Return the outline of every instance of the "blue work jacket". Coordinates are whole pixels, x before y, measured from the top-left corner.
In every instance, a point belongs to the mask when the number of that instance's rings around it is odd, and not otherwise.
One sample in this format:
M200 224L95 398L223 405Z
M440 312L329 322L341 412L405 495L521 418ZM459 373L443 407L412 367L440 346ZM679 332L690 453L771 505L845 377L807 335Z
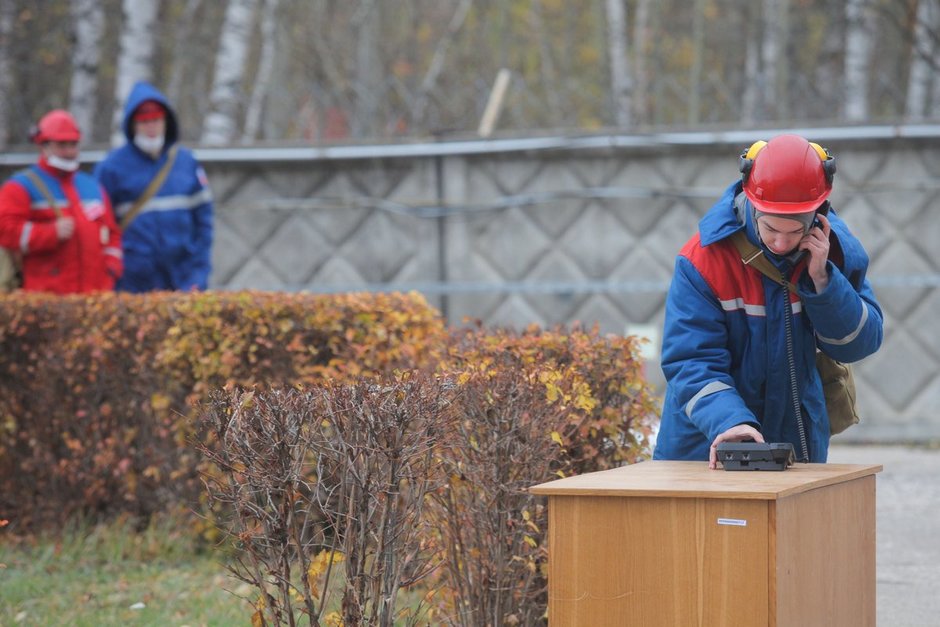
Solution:
M124 274L116 287L120 290L138 292L157 290L175 290L206 289L211 269L211 248L213 236L213 202L206 175L190 149L179 146L175 160L163 184L129 224L123 224ZM126 102L122 127L127 140L125 144L109 153L96 167L95 174L109 195L118 220L122 221L168 159L168 151L178 140L178 126L175 113L162 93L149 83L139 82L133 88ZM147 99L162 103L167 112L165 142L162 152L156 159L133 144L133 112Z
M680 251L667 298L663 338L662 367L667 383L662 417L653 459L708 460L710 443L721 433L738 424L753 424L768 442L791 442L800 459L801 447L793 399L786 336L786 316L790 316L794 370L810 461L826 462L830 432L821 382L815 364L817 348L840 362L855 362L877 351L883 338L883 316L866 276L869 256L835 212L828 213L831 225L828 287L818 295L801 259L797 262L769 253L758 238L749 202L741 194L741 182L733 183L699 223L699 231ZM799 288L796 295L743 262L729 235L743 228L752 244L763 248L766 257Z

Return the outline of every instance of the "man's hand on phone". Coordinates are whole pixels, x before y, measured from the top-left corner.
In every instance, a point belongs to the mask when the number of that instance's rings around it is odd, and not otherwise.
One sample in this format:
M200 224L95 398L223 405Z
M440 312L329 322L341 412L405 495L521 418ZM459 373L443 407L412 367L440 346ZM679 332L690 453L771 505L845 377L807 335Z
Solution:
M827 264L830 245L829 238L831 227L828 217L822 213L817 213L814 224L800 242L799 249L807 252L808 256L807 269L815 287L817 293L822 293L828 285L829 279Z
M709 469L717 469L717 448L720 443L725 442L741 442L751 440L764 444L764 439L761 433L751 425L745 424L739 424L718 435L712 443L709 452Z

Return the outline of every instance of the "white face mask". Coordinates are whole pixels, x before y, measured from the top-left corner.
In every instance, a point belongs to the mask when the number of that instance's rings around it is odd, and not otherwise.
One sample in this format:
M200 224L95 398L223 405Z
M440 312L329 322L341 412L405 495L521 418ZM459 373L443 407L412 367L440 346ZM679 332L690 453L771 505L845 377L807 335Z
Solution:
M136 134L133 139L134 144L141 150L146 153L153 155L159 154L163 147L165 141L164 136L151 137L141 134Z
M66 159L53 154L54 155L48 155L46 160L50 166L65 172L75 172L79 167L79 161L76 159Z

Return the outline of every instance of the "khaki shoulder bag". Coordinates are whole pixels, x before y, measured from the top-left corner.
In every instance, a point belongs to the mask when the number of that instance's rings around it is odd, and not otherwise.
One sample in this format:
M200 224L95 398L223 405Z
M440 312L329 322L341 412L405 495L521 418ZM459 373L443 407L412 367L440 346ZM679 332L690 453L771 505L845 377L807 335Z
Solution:
M21 283L18 266L17 253L4 247L0 247L0 293L10 292L20 287Z
M830 434L834 435L842 432L859 421L856 404L856 391L853 372L849 365L835 360L817 349L816 356L816 366L821 378L830 425ZM744 264L753 267L769 278L792 292L797 294L796 286L783 278L763 255L761 250L752 244L747 238L743 230L739 230L730 237Z

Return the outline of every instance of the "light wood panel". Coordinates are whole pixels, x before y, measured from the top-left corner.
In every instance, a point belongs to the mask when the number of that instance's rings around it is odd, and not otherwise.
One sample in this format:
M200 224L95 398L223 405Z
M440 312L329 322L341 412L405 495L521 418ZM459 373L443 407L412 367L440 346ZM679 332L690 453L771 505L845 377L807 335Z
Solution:
M551 625L599 627L631 625L658 626L767 625L773 627L874 627L875 615L875 476L882 466L804 464L783 472L713 472L700 462L646 462L612 471L592 473L536 486L532 492L549 495L549 617Z
M550 533L549 618L551 625L581 625L621 627L625 625L662 626L748 625L766 624L768 612L768 569L767 538L768 503L760 501L699 499L615 498L589 496L581 497L550 497ZM719 518L744 522L736 524L719 524Z
M650 496L761 499L774 499L877 473L883 468L879 465L823 464L798 464L785 471L740 471L708 470L706 462L660 461L647 461L610 470L565 478L532 487L530 491L535 494L556 495L565 494L617 496Z
M875 511L875 476L870 476L777 501L773 504L771 532L776 534L777 556L774 571L776 592L771 596L781 601L777 609L778 625L799 625L805 627L853 627L874 626L876 618Z

